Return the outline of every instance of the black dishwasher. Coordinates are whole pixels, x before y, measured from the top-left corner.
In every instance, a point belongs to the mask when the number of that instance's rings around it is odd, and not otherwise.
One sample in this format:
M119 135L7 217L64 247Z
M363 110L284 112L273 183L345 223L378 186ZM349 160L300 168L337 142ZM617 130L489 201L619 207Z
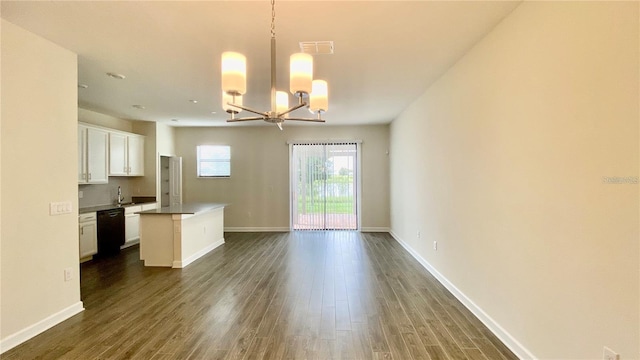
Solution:
M125 240L125 223L124 208L116 208L97 212L97 231L98 251L97 256L102 257L114 255L120 253L120 246L124 244Z

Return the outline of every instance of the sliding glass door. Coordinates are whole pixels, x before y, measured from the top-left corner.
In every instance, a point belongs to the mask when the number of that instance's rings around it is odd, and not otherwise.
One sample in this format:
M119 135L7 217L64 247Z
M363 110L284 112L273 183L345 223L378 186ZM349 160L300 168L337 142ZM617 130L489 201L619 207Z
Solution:
M358 143L314 143L312 144L291 144L291 199L292 229L297 230L358 230L357 180L358 176Z

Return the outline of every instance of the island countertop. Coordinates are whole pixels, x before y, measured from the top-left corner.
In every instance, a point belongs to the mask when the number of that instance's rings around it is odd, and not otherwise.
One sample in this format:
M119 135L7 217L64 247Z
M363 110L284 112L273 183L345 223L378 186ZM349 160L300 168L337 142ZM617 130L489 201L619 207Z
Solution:
M138 212L135 214L146 215L163 215L196 214L215 209L224 207L228 205L224 203L187 203L183 204L179 204Z

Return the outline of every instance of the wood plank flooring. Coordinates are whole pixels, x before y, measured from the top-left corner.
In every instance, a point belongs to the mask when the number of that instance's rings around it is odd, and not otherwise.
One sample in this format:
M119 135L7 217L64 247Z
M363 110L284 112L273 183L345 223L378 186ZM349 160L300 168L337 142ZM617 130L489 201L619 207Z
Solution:
M225 233L226 244L183 269L145 268L140 261L137 247L128 249L116 258L95 260L81 266L81 290L85 311L2 355L2 359L356 359L510 360L517 358L388 234L346 232Z

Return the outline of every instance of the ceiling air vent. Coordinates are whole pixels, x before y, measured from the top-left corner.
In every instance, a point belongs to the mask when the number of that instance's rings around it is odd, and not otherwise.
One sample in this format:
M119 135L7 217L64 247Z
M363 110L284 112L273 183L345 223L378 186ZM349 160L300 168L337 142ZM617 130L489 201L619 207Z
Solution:
M300 46L301 52L306 53L313 55L324 54L334 54L334 46L333 41L306 41L304 42L299 42Z

